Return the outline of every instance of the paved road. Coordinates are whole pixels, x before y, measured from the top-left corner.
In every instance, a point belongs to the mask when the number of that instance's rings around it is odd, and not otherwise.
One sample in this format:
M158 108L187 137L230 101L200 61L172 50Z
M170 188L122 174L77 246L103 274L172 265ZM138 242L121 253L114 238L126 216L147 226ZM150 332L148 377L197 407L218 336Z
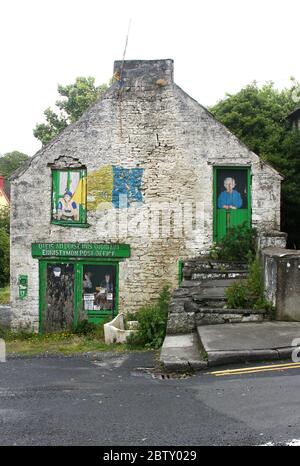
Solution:
M149 352L122 354L103 353L95 359L84 357L53 357L15 358L0 364L0 445L7 445L210 445L252 445L269 443L280 444L300 438L300 369L292 369L287 371L217 377L211 374L200 374L184 379L168 379L153 378L151 374L136 369L140 367L152 367L154 354Z

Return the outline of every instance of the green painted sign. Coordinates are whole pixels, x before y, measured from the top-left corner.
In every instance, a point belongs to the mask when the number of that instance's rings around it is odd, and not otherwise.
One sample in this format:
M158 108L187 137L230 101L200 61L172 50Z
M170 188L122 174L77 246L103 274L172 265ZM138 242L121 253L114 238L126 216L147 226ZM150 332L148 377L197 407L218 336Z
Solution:
M32 246L32 255L34 258L51 257L58 257L65 258L63 257L78 258L101 258L105 257L112 258L126 258L130 257L130 245L126 244L119 244L115 243L111 244L95 243L34 243Z
M19 295L19 299L23 300L23 299L27 297L28 287L28 276L26 275L19 275L18 280Z

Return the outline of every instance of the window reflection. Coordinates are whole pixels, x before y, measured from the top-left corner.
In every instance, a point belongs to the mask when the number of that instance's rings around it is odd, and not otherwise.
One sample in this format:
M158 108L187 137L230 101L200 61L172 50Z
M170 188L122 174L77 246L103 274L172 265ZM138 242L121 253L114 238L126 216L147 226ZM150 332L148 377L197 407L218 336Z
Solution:
M84 310L110 310L114 309L115 301L115 281L116 275L115 270L115 266L111 265L83 265L83 304Z

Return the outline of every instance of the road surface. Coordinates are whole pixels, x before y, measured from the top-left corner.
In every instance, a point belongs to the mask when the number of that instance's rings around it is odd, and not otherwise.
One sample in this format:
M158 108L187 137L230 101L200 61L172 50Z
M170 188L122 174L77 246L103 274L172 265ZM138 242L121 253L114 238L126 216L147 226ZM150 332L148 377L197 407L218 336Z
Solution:
M151 352L123 353L124 354L102 353L96 356L11 358L5 363L0 363L0 445L154 445L250 445L299 443L300 435L300 367L283 370L218 375L210 373L200 373L191 377L163 379L149 371L139 368L152 368L155 354Z

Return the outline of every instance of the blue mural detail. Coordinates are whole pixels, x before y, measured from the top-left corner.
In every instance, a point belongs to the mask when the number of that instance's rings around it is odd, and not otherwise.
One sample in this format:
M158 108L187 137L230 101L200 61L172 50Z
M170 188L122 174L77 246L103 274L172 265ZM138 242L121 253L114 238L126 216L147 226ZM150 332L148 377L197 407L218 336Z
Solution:
M133 202L143 203L143 198L141 190L142 184L143 168L136 168L128 169L120 167L113 166L113 182L112 201L113 205L117 208L129 207Z

